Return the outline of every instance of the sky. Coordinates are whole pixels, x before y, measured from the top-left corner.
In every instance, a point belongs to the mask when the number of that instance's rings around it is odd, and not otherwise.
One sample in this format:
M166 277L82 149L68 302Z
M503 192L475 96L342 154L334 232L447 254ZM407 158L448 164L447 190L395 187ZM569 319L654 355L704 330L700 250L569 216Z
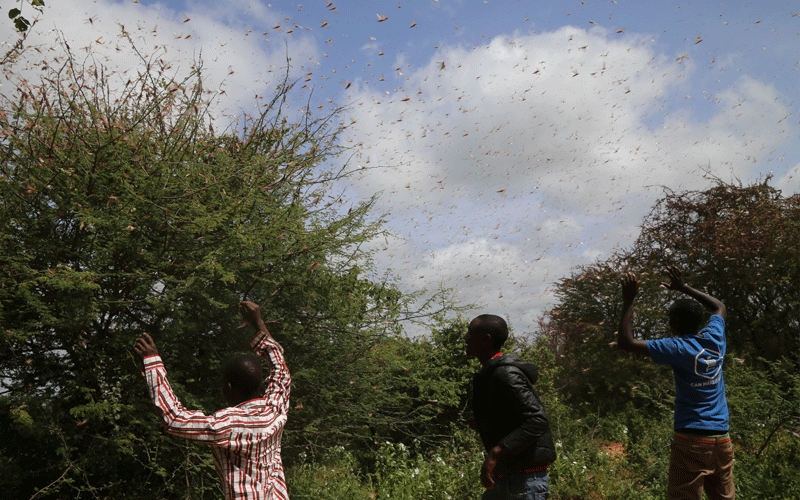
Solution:
M772 177L771 184L789 195L800 192L800 119L796 100L800 93L800 6L787 1L528 0L368 0L253 1L51 0L24 42L45 53L59 36L76 52L97 54L110 67L124 70L138 65L121 34L123 27L142 53L157 54L185 73L202 59L206 92L215 98L219 119L243 114L271 92L286 74L298 83L298 108L308 100L321 113L343 106L341 140L351 154L329 160L333 169L345 162L356 172L344 188L351 203L379 193L376 214L384 214L389 235L372 243L378 275L394 275L403 291L448 289L451 301L467 308L465 318L488 312L505 317L517 336L535 332L538 318L554 304L553 285L561 278L633 244L645 215L666 190L703 190L718 180L746 184ZM19 37L7 21L0 30L0 41L5 49ZM37 17L28 5L27 18Z

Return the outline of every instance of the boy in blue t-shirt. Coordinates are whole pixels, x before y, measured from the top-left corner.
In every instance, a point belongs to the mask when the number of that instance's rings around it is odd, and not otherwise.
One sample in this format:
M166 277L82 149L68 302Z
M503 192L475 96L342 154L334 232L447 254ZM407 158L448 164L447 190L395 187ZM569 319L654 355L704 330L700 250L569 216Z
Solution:
M665 288L683 293L696 300L678 299L669 307L669 325L674 337L646 341L633 338L631 325L632 307L640 284L632 273L626 273L622 279L623 310L618 332L617 344L619 348L641 355L650 356L655 362L672 365L676 390L674 414L675 436L672 443L668 484L669 500L684 499L701 500L703 489L711 500L735 498L732 470L734 452L729 435L728 412L722 368L726 348L725 327L726 308L722 302L685 284L678 267L668 265L667 270L671 283L661 283ZM701 305L713 314L703 329L703 313Z

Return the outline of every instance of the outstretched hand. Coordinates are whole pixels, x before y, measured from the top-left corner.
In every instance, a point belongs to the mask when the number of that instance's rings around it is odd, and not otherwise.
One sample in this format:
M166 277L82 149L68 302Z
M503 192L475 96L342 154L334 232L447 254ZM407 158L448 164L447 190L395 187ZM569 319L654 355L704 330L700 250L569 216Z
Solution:
M622 287L622 294L624 302L632 303L636 296L638 292L639 288L639 283L634 274L630 272L624 274L621 281Z
M242 317L243 321L239 328L249 325L257 327L261 319L260 311L261 307L256 303L249 301L239 301L239 311Z
M143 360L147 357L151 356L158 355L158 351L155 344L153 340L149 334L143 331L143 337L137 339L134 349L137 354Z
M662 282L661 286L670 290L679 291L685 291L686 285L683 279L681 272L676 266L672 265L666 267L666 272L670 279L670 283Z

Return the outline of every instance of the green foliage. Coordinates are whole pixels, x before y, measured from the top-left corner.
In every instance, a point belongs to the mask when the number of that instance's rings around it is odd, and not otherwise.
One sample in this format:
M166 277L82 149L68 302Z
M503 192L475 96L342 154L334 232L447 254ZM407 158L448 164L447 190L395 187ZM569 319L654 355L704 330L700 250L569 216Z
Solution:
M725 361L725 376L737 461L734 474L738 492L744 497L794 498L800 470L792 452L798 447L800 408L799 370L800 326L796 315L800 291L795 285L800 277L800 196L784 197L768 184L769 179L751 186L732 186L719 181L706 191L677 193L667 191L642 224L642 231L633 248L578 270L558 283L555 291L559 301L540 323L541 345L554 354L557 394L547 399L556 403L549 410L554 421L554 432L568 455L577 459L558 462L554 468L556 498L585 498L663 498L669 457L674 390L670 368L613 349L621 306L619 278L623 271L635 271L642 287L634 311L634 334L643 340L667 336L666 307L677 295L659 288L665 264L675 264L682 268L687 281L721 299L727 306L728 355ZM605 476L591 459L592 451L615 443L625 445L617 470L624 471L616 490L613 483L599 486ZM588 488L585 478L592 475L595 486ZM624 438L618 429L628 429Z
M377 279L363 244L381 234L381 219L371 215L374 199L348 206L332 188L348 171L329 167L325 160L340 153L334 115L314 116L308 108L297 115L286 107L293 95L291 82L280 82L273 100L260 104L253 117L246 116L237 133L214 134L199 67L183 79L167 73L168 63L149 59L124 84L90 58L80 65L66 47L56 62L42 66L38 85L15 77L10 63L1 68L16 87L6 92L0 113L0 296L0 376L4 441L0 446L1 463L21 454L37 466L20 470L9 491L10 496L77 496L82 492L111 497L175 497L217 495L208 449L166 436L157 425L131 346L143 330L156 339L175 391L186 406L210 412L224 406L219 390L219 366L233 353L248 350L249 334L236 329L239 299L261 302L270 330L285 348L295 387L284 449L288 461L308 446L329 447L347 439L368 440L418 424L428 416L385 410L392 384L368 391L372 375L388 380L402 364L386 356L395 348L404 316L425 317L409 306L415 297L401 294L391 280Z
M21 9L17 8L11 8L8 12L8 17L13 23L16 29L21 32L25 32L31 25L31 23L27 18L22 15ZM36 10L41 13L45 5L44 0L27 0L30 5Z
M340 447L334 448L314 462L303 462L294 468L287 471L287 476L293 478L289 482L291 499L338 499L446 500L478 498L482 491L479 481L479 472L483 459L483 455L475 440L462 432L455 434L447 445L424 452L417 446L388 442L381 443L374 457L374 472L367 475L360 471L357 460L353 454Z
M287 476L291 478L288 483L290 498L301 500L337 500L341 499L366 500L373 498L369 482L364 478L359 476L359 469L357 460L353 454L339 446L328 450L324 457L322 456L311 462L304 453L293 468L287 471Z
M377 470L375 474L375 498L384 498L402 500L414 500L418 499L443 500L470 498L477 498L480 493L479 471L483 460L483 453L474 446L469 446L470 439L456 433L455 438L465 439L463 443L454 442L454 444L440 450L432 450L428 453L418 453L401 444L384 443L377 457Z
M753 366L741 359L730 359L726 367L725 376L731 420L731 434L734 439L736 455L735 476L737 492L741 492L743 497L758 496L760 492L770 492L769 498L797 498L800 493L800 405L800 375L790 362L783 361L758 363L769 367L765 369Z
M540 335L545 338L558 366L562 369L558 384L573 406L582 407L587 416L594 414L600 417L617 412L626 407L630 397L644 386L643 379L650 385L662 380L667 387L671 382L669 367L656 365L649 360L639 359L614 348L622 302L619 284L619 273L630 265L617 256L607 261L580 268L572 276L558 281L556 292L559 302L549 313L540 326ZM658 276L648 272L638 273L643 288L637 299L635 311L636 326L634 333L644 339L658 338L667 333L663 297L658 290ZM669 389L661 386L660 391Z

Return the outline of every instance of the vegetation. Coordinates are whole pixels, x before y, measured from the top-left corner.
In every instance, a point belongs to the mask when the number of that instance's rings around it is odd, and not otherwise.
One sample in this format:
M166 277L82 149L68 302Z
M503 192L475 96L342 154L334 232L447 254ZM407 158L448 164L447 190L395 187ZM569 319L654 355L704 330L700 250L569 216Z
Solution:
M26 32L31 25L31 22L24 16L22 10L16 7L9 9L8 14L9 18L19 32ZM44 0L26 0L35 10L41 13L45 5ZM21 7L25 2L20 2Z
M284 448L287 458L349 440L362 445L393 436L418 433L431 405L415 394L401 400L387 395L396 385L382 382L406 370L390 354L404 319L418 314L390 280L376 277L363 245L382 233L380 218L372 214L373 200L347 205L333 185L348 172L327 167L326 158L341 153L335 116L289 110L291 82L280 82L273 98L244 119L236 133L215 134L198 68L184 79L168 73L168 64L155 57L144 62L136 75L111 74L88 58L82 64L65 48L62 57L42 66L40 84L13 77L11 62L2 68L18 87L6 95L0 117L0 300L0 372L4 434L0 461L17 471L0 480L13 497L72 496L84 491L101 497L205 495L217 487L207 450L163 435L146 400L139 367L131 352L132 341L144 330L153 335L168 366L173 385L184 402L209 412L224 406L219 391L219 366L233 352L249 349L242 331L236 330L239 299L261 302L273 334L285 347L295 383L294 409ZM24 462L41 464L33 469L19 468Z
M39 84L13 77L14 57L1 68L17 86L0 107L0 428L0 486L8 498L217 498L220 492L208 449L164 434L156 421L131 346L142 330L154 335L180 398L189 406L210 412L222 406L217 369L232 352L247 350L234 307L239 299L259 300L274 336L284 345L293 377L292 410L284 440L284 460L292 499L466 499L480 496L478 473L484 454L473 432L464 426L470 376L478 367L463 354L464 320L445 318L446 309L410 310L417 297L402 294L391 279L376 277L365 244L383 232L372 201L348 203L333 189L348 170L331 169L328 159L341 154L335 116L291 111L293 85L288 80L237 127L216 134L199 67L187 77L177 77L157 58L145 60L135 76L108 73L89 59L79 63L66 48L62 57L42 66ZM664 193L642 225L642 233L632 248L577 271L557 284L558 304L543 318L536 338L513 337L509 349L540 366L539 389L549 411L559 456L549 472L553 499L663 499L671 433L672 379L668 369L613 349L620 307L619 272L634 270L643 282L636 313L636 331L646 338L666 336L665 307L672 295L658 288L664 263L678 264L693 286L703 286L727 303L730 347L724 371L737 456L735 479L740 496L785 499L800 497L800 291L800 196L784 197L766 181L749 187L721 182L702 192ZM430 335L414 339L402 336L404 320L429 319Z

